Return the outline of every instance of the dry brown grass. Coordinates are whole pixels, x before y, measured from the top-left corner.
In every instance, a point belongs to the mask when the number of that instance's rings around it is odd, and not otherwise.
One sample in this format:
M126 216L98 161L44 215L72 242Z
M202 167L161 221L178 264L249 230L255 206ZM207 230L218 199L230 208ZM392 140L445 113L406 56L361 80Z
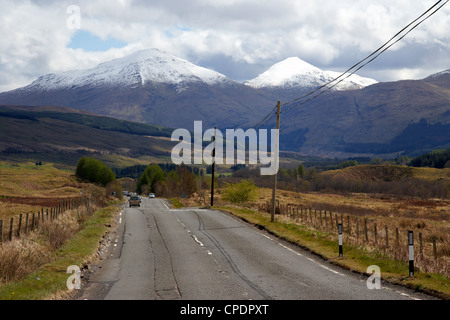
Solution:
M57 206L62 200L73 199L80 197L80 190L85 194L100 194L104 191L90 184L78 182L74 176L73 173L55 168L52 164L45 164L42 166L36 166L31 163L12 164L4 162L0 162L0 220L8 221L12 217L16 217L21 213L23 214L37 212L43 208L49 208Z
M450 276L450 222L449 218L450 210L450 200L424 200L401 198L396 199L391 197L360 194L354 194L344 195L311 193L303 194L287 191L279 190L277 198L282 208L293 208L287 218L301 224L305 224L314 229L328 232L332 235L336 235L336 218L343 223L345 241L369 251L376 251L403 261L407 261L407 234L410 229L414 232L416 264L422 271L438 273ZM266 202L271 200L271 189L259 189L259 200L251 204L254 209L261 209ZM303 208L307 214L299 217L296 208ZM333 222L330 221L330 213L333 217ZM325 220L325 212L327 212L327 220ZM300 214L303 209L299 209Z
M5 241L0 244L0 284L20 279L26 276L44 264L51 262L54 257L55 251L61 247L66 241L74 236L81 228L84 221L100 207L94 204L87 206L81 206L75 209L69 210L62 214L56 219L43 221L36 229L21 237L15 237L10 241Z
M51 254L46 247L31 239L27 238L23 239L17 239L0 245L0 284L19 279L27 275L40 266L50 261L51 257Z

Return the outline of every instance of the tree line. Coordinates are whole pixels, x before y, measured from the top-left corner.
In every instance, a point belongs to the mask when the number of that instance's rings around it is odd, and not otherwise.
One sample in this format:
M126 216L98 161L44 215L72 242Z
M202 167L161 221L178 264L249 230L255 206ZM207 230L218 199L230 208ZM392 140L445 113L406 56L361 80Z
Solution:
M208 185L207 180L203 173L204 171L197 167L192 167L181 165L150 164L145 169L138 179L136 192L140 194L153 193L165 197L179 197L184 194L187 197L191 196L203 187Z
M446 149L435 150L425 154L418 156L414 158L410 161L409 165L415 167L428 167L441 168L450 167L450 148Z

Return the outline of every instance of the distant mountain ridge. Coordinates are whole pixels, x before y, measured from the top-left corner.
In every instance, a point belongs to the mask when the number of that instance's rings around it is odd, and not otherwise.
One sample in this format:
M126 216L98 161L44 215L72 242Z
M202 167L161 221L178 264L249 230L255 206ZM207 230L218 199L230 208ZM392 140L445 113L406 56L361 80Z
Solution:
M28 105L32 106L51 105L68 107L114 118L172 128L192 129L195 121L202 121L205 129L215 127L220 129L249 128L255 126L280 101L285 102L299 97L336 78L340 74L321 70L294 56L276 64L257 77L244 83L236 82L217 72L197 66L187 61L155 49L149 49L118 59L103 63L89 70L77 70L42 76L27 86L0 94L0 104ZM421 80L379 83L374 80L353 75L320 97L290 111L284 108L281 121L281 145L283 149L311 155L319 155L336 157L382 155L409 153L430 148L445 148L450 142L450 71L446 70ZM274 128L274 123L270 122L266 128Z
M99 157L109 164L120 165L121 162L132 164L141 163L156 159L167 162L170 158L170 153L175 143L169 140L173 129L129 122L112 118L98 116L72 109L49 106L32 107L26 106L0 105L0 159L5 160L17 159L36 161L50 161L75 165L79 157L85 155Z
M269 95L234 81L217 72L197 66L187 61L155 49L139 51L127 57L103 63L92 69L70 71L58 74L49 74L39 78L27 86L0 94L0 103L20 105L54 105L65 106L125 120L178 128L192 126L194 121L201 120L205 125L222 127L241 126L254 120L256 114L267 111L269 107L267 101L272 100Z
M378 83L359 90L341 91L327 93L312 101L298 108L293 108L282 115L283 127L281 134L281 144L283 148L310 154L333 156L366 156L381 155L394 156L400 154L415 155L435 149L448 148L450 144L450 72L442 72L420 80L406 80L394 82ZM297 141L293 145L290 141Z

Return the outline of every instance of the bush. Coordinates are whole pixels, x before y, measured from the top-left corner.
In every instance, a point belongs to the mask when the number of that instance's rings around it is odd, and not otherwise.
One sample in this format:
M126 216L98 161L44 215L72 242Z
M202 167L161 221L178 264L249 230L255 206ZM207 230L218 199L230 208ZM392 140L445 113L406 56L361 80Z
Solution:
M223 199L232 203L241 204L253 200L256 195L255 191L257 188L252 181L246 180L241 180L241 182L233 184L229 183L225 183L225 186L223 190Z
M116 179L114 172L109 168L101 161L93 158L83 157L79 159L76 170L76 177L82 180L98 184L105 186Z

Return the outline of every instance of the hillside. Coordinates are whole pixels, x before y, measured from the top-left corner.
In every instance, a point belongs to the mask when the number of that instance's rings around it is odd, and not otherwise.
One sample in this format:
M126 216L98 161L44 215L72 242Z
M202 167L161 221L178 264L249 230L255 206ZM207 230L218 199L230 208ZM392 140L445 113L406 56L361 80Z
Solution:
M441 169L429 168L416 168L404 166L390 165L359 165L336 170L326 171L319 174L315 182L317 188L324 190L333 190L339 192L373 193L384 194L395 196L410 196L427 199L432 198L450 199L450 168Z
M416 155L434 149L450 147L450 90L447 85L450 80L450 73L443 73L432 78L432 83L428 78L423 80L412 80L375 84L360 90L327 93L312 101L300 107L285 111L281 119L282 126L281 139L282 148L309 154L343 157L356 156L373 156L378 155L391 157L400 154Z
M170 159L170 152L174 144L170 140L171 129L141 124L76 112L68 108L60 109L53 107L41 107L37 109L25 107L0 106L0 134L3 138L0 142L0 159L9 160L49 161L75 165L79 157L84 155L97 157L109 164L114 164L118 166L139 163L147 163L151 160L164 160Z

